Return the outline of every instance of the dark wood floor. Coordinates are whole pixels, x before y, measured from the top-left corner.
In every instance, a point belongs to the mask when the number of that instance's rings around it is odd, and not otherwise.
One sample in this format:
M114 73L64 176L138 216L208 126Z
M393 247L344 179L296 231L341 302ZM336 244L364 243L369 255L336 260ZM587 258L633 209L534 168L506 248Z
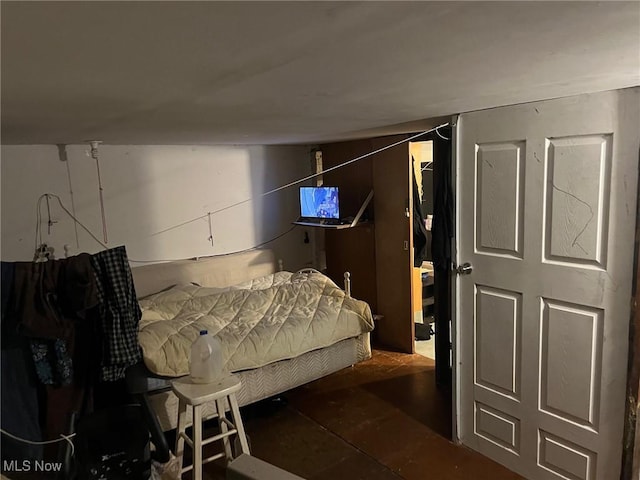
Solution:
M484 480L520 479L521 477L481 455L451 442L450 397L435 388L433 361L424 357L375 350L372 359L289 392L285 396L286 402L273 402L243 409L246 429L249 436L253 455L309 480L332 479L355 479L380 480L393 479ZM205 470L209 478L221 478L221 471L214 465L206 465Z

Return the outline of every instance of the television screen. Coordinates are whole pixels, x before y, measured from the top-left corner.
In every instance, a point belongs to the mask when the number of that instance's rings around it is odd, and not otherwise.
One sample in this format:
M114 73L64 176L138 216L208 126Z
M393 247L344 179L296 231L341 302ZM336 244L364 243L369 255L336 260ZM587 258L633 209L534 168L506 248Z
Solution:
M323 187L300 187L300 195L301 217L340 219L339 208L338 187Z

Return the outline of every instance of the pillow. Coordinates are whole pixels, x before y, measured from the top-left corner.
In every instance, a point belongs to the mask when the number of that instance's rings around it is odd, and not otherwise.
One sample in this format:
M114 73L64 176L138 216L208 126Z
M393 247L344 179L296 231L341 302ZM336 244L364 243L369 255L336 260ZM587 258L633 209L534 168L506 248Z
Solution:
M178 284L174 284L169 286L168 286L160 290L146 295L142 297L139 297L138 300L139 301L146 299L154 295L168 291L178 286ZM196 286L201 287L201 285L195 282L189 282L189 285L193 285Z

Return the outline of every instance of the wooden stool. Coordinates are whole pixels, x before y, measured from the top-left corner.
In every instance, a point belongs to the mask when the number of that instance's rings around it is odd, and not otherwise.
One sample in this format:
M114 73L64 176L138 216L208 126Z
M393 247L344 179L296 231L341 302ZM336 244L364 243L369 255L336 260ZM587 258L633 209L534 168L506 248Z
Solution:
M193 480L202 480L202 465L226 456L228 462L233 459L229 437L237 434L241 447L242 453L250 454L249 448L242 421L235 393L241 388L241 381L236 377L231 375L218 382L207 384L194 384L190 377L182 377L171 382L172 389L179 400L178 420L176 438L176 455L179 459L182 473L193 469ZM202 421L217 417L220 433L203 440L202 435ZM222 439L224 452L202 459L202 450L203 446ZM182 468L185 440L192 449L193 457L192 465ZM215 402L215 414L205 419L202 418L202 406L208 402ZM193 439L189 438L186 433L187 421L187 406L192 406ZM226 411L225 401L229 403L233 422L226 417Z

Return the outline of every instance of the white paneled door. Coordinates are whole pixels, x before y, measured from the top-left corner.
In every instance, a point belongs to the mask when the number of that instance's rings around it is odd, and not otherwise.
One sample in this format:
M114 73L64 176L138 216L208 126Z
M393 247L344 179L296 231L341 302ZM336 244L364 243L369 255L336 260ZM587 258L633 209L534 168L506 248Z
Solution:
M461 442L530 479L613 480L619 478L621 463L637 187L640 125L640 89L636 88L519 105L460 115L457 133L457 263L471 263L472 273L457 276L459 431Z

